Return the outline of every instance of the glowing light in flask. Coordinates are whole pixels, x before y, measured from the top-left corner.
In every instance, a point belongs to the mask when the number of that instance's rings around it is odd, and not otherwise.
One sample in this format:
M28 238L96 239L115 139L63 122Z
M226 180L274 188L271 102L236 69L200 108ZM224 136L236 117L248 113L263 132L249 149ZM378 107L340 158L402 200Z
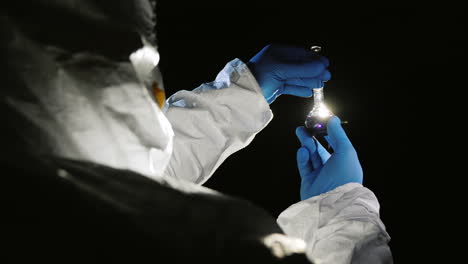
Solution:
M308 116L323 119L330 117L334 115L329 109L324 102L323 90L323 86L322 88L319 88L313 89L314 99L314 104L312 109L309 113Z
M314 95L314 104L312 110L308 113L305 124L307 128L312 130L314 134L326 134L326 123L331 116L335 115L329 109L324 102L323 93L323 88L319 88L313 89Z

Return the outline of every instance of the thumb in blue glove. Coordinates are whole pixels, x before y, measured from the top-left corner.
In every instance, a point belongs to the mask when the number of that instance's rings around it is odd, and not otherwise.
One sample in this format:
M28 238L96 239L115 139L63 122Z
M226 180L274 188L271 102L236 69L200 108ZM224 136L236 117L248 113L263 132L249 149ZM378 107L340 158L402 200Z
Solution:
M312 89L315 88L323 87L323 82L328 81L331 77L330 72L326 69L329 65L328 59L304 48L286 45L272 44L265 47L251 59L247 64L252 73L255 77L261 88L264 96L268 103L272 103L276 98L282 94L286 94L304 97L308 97L312 96Z
M302 146L297 151L297 162L299 171L301 178L301 184L300 195L302 200L330 191L342 185L353 182L362 184L363 178L363 172L355 150L342 127L340 119L334 115L328 122L327 128L328 134L328 140L334 151L332 155L314 138L309 134L305 127L298 127L295 132Z

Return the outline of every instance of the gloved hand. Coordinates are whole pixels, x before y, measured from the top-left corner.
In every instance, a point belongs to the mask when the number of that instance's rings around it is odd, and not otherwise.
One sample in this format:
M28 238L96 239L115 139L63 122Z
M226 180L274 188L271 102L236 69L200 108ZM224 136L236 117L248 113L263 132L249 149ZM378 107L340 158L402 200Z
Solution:
M251 59L247 64L259 84L268 103L272 103L276 98L282 94L286 94L304 97L308 97L312 96L312 89L322 87L324 81L328 81L331 77L330 72L326 69L329 65L329 60L310 50L303 48L285 45L271 44L264 48Z
M330 154L315 138L311 137L305 127L301 126L296 129L296 134L301 143L301 147L297 153L297 162L299 171L301 178L301 186L300 195L302 200L327 192L347 183L354 182L362 184L363 176L363 172L355 150L342 127L340 119L334 115L328 122L327 128L328 132L327 140L335 152Z

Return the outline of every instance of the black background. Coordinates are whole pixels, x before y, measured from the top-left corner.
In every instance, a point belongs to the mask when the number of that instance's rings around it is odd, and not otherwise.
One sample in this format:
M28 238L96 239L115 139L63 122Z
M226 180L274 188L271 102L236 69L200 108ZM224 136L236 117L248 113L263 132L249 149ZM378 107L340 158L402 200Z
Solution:
M465 158L463 144L464 118L456 118L457 114L464 114L466 73L466 9L442 3L432 6L414 6L373 7L360 4L335 5L314 1L283 1L279 3L271 1L161 1L157 5L157 32L162 70L168 96L179 90L190 90L205 82L211 82L228 61L238 58L246 62L267 44L278 42L304 46L319 45L323 47L323 54L330 59L332 78L325 86L325 97L328 104L341 119L349 121L346 130L357 151L364 170L364 185L374 191L381 205L381 217L392 239L390 244L396 263L433 263L437 259L446 264L464 244L446 236L458 237L465 224L462 217L466 191L456 189L464 186L463 179L466 173L456 157ZM299 178L295 158L299 144L295 135L296 127L302 125L313 99L281 96L271 106L275 118L249 146L228 158L205 185L225 193L247 199L264 208L275 216L299 199ZM51 25L38 23L37 38L47 42L53 40L71 46L120 54L126 59L129 52L125 47L140 45L138 38L113 37L98 30L82 30L82 23L62 25L51 18ZM38 17L51 17L31 7L23 18L35 22ZM60 19L66 21L66 13Z
M464 71L466 21L465 10L455 7L402 7L370 8L366 6L327 6L307 1L300 3L286 1L280 4L253 2L246 3L230 2L181 4L170 1L159 1L157 8L157 30L162 69L168 95L180 90L190 90L205 82L211 82L228 61L238 58L246 62L267 44L278 42L304 46L319 45L323 47L323 54L331 60L332 79L325 86L325 98L331 108L343 120L349 120L346 130L357 151L364 170L364 185L374 191L381 204L381 216L392 238L391 245L396 263L410 263L424 259L435 260L442 247L442 240L435 238L446 229L442 221L450 210L450 203L443 203L443 178L451 176L440 156L447 156L443 135L452 135L455 129L450 119L461 105L455 103L457 91L462 89L462 83L456 80ZM299 200L299 179L295 157L299 144L295 136L295 128L303 123L312 99L281 96L271 106L275 117L268 127L258 134L252 144L227 159L205 185L223 192L248 199L275 215ZM427 248L433 246L439 249L430 253ZM451 254L444 254L443 260L447 261Z

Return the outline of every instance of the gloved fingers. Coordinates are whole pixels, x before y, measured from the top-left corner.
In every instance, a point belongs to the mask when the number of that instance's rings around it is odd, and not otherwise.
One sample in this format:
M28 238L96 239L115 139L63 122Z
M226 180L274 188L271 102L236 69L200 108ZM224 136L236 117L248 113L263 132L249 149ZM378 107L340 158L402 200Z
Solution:
M329 58L323 57L325 56L318 55L318 57L317 55L318 59L322 61L322 63L326 66L324 67L329 67L330 63L328 59Z
M291 79L287 79L284 83L288 85L291 85L302 86L310 88L310 89L323 87L323 80L319 78L292 78Z
M320 60L327 68L330 64L329 60L325 57L314 52L307 48L288 45L277 44L273 44L269 47L276 56L287 58L289 60L293 60L296 62L305 62L313 60Z
M305 147L312 153L316 151L316 145L314 140L310 134L306 129L304 126L301 126L296 128L296 135L300 142L302 147Z
M284 84L281 94L285 94L297 96L302 97L311 97L313 93L311 88L303 86L294 85Z
M335 153L343 153L350 150L355 150L341 125L341 121L337 116L333 116L333 117L329 119L327 126L329 141L334 150Z
M325 69L320 75L321 76L316 77L321 80L323 81L321 82L325 82L330 80L331 78L331 72L329 70Z
M323 146L318 140L315 140L317 145L317 153L318 155L321 159L322 164L327 162L327 161L331 156L331 155Z
M315 78L321 75L326 69L325 63L316 58L312 60L304 62L292 62L282 63L277 67L281 69L280 77L285 80L293 78Z
M313 168L316 169L318 169L323 166L324 162L326 162L327 159L328 161L328 157L324 160L323 160L321 155L323 155L325 156L323 152L323 146L315 139L313 139L315 146L315 151L309 153ZM320 146L322 149L319 153Z
M282 93L282 91L278 91L276 92L268 98L267 99L268 104L270 104L276 100Z
M313 170L313 169L312 165L310 161L309 150L304 147L302 147L298 149L297 154L297 164L298 168L301 178L303 178L310 174Z
M307 131L305 127L301 126L296 129L296 134L300 141L303 148L306 148L309 152L309 156L312 163L313 168L316 169L320 168L323 164L330 156L329 154L318 141L311 137L311 136Z
M304 60L312 58L321 56L321 55L315 52L314 52L307 48L299 46L294 45L274 43L275 44L270 44L265 47L262 51L266 52L270 52L274 57L284 58L288 58L293 59L297 61Z
M315 78L294 78L286 79L285 81L283 94L287 94L299 96L304 97L309 97L313 95L312 91L311 90L315 88L319 88L324 86L324 82L330 80L331 76L330 72L328 70L324 70L324 72ZM310 92L306 90L310 90Z
M335 147L333 143L328 135L324 136L324 137L328 143L329 145L329 147L330 145L332 149L335 149Z

